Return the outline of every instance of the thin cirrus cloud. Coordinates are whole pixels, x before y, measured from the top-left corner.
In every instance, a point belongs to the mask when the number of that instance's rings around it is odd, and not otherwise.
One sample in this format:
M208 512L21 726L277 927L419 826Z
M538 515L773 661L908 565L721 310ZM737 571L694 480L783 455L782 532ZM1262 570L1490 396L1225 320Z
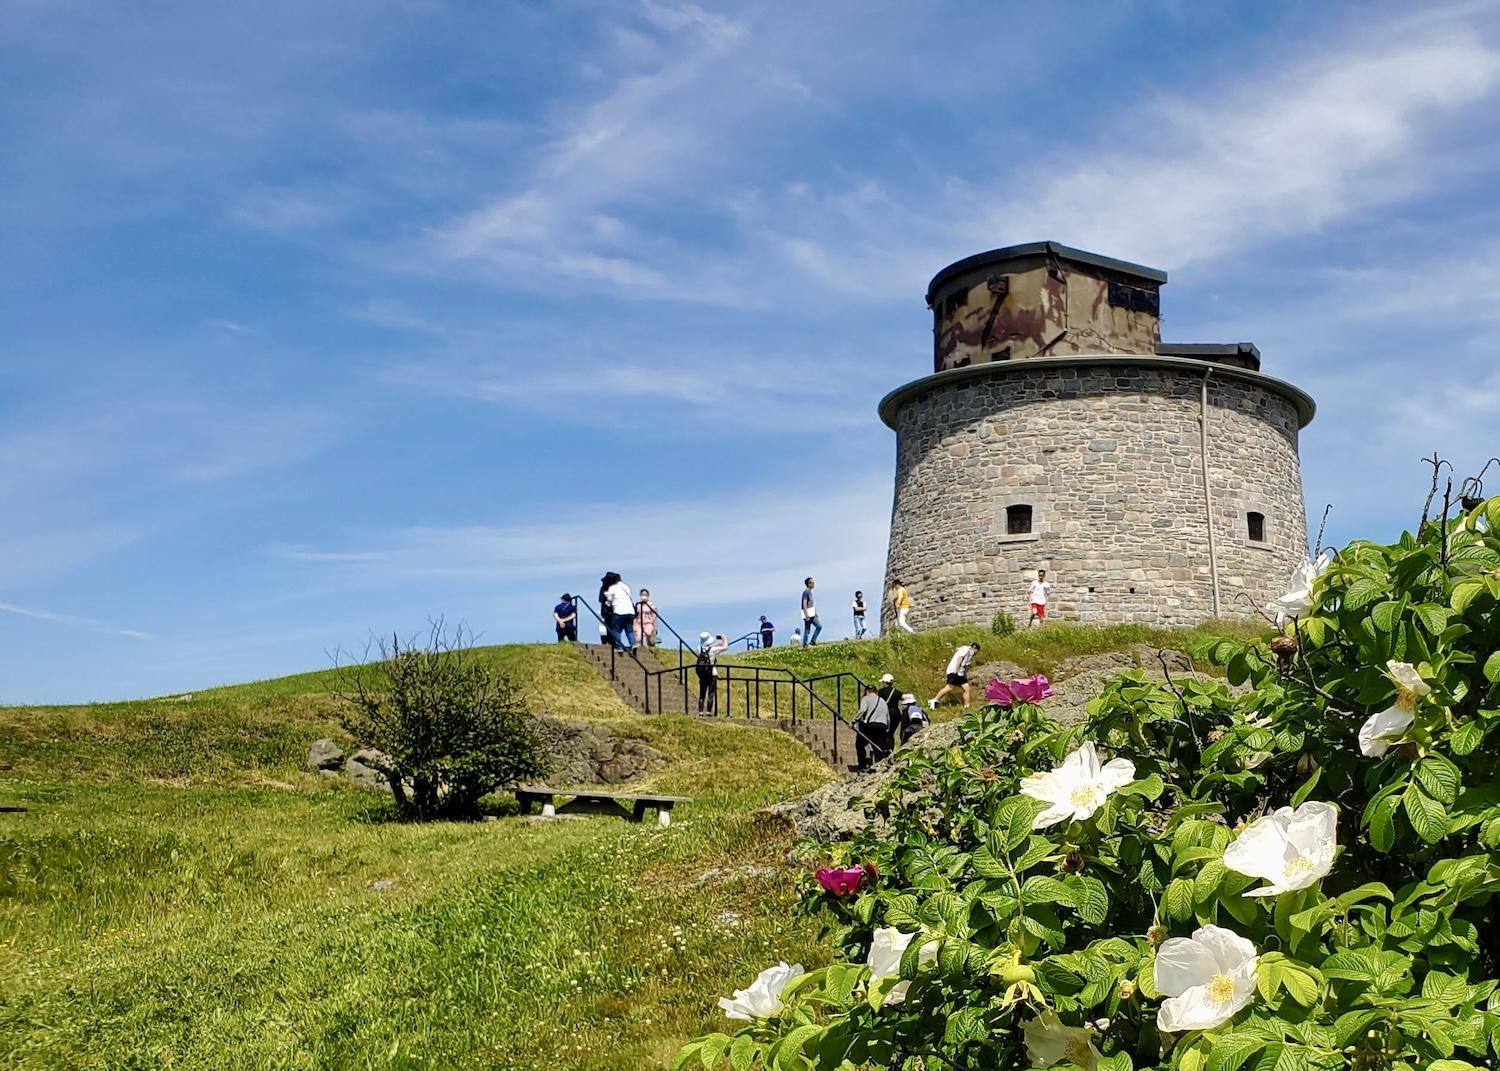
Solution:
M67 627L140 640L151 640L156 638L152 634L139 630L119 628L106 623L87 618L24 607L0 601L0 612Z
M962 180L915 193L875 182L818 198L801 189L761 218L761 237L780 257L809 277L852 296L900 296L913 290L912 262L933 265L973 251L974 234L1056 239L1167 267L1221 261L1283 238L1309 236L1375 208L1429 192L1450 177L1444 151L1444 128L1489 121L1500 79L1500 50L1472 32L1421 26L1425 39L1403 39L1413 28L1404 21L1291 60L1284 69L1239 81L1254 88L1209 92L1206 102L1168 97L1132 109L1131 129L1146 131L1130 151L1117 151L1114 136L1091 149L1074 144L1041 154L1040 162L1017 171L1000 167L1004 181L993 189ZM1012 195L1016 189L1041 191L1032 197Z

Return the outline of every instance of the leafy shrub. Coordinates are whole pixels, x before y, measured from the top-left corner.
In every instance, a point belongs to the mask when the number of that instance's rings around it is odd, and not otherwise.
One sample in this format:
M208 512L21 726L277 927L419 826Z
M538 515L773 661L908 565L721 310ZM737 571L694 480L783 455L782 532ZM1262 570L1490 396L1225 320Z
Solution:
M478 800L497 789L546 774L549 758L525 710L526 696L518 681L481 663L473 651L472 639L460 630L451 639L438 622L424 647L395 638L377 643L378 660L351 667L341 673L344 728L361 744L384 754L367 762L389 780L400 815L418 820L476 815Z
M996 612L991 623L991 632L997 636L1006 636L1015 632L1017 627L1014 617L1008 612L1002 610Z
M1248 690L1238 696L1222 682L1189 676L1159 684L1129 673L1103 689L1080 726L1058 727L1035 705L984 709L961 724L957 747L938 753L904 751L904 767L867 805L887 819L836 852L835 862L864 864L866 880L844 897L807 883L805 904L826 916L837 961L821 970L761 980L760 1012L736 1034L713 1033L684 1047L677 1065L790 1068L1012 1069L1053 1066L1191 1071L1294 1071L1342 1068L1448 1071L1495 1066L1500 1052L1500 757L1500 497L1385 546L1360 541L1305 573L1306 591L1282 601L1289 623L1271 639L1213 639L1202 653Z

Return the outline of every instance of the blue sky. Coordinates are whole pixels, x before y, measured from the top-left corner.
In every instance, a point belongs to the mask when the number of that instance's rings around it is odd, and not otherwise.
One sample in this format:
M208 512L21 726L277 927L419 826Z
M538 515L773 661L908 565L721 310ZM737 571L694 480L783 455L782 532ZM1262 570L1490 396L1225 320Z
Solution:
M62 702L166 693L316 667L376 630L412 632L440 613L495 641L543 639L558 592L593 588L607 567L649 587L678 628L744 631L761 612L790 627L802 576L818 574L830 601L881 585L895 442L873 413L879 396L931 366L925 282L949 260L999 245L1050 238L1169 270L1163 334L1176 341L1256 341L1269 371L1309 389L1322 408L1301 442L1310 511L1332 502L1331 539L1389 536L1414 522L1428 477L1418 458L1437 449L1467 472L1500 449L1500 4L1111 3L1058 5L837 2L813 4L310 2L112 4L87 0L0 0L0 702Z

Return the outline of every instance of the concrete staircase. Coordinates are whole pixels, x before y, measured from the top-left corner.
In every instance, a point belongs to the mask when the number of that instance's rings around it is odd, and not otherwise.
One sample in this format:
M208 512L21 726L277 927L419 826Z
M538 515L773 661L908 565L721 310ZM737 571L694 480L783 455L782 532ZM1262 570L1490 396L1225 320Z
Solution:
M637 649L634 655L614 654L614 679L611 675L611 651L608 645L578 643L576 648L610 685L618 697L631 708L642 713L687 715L786 732L805 746L836 771L843 772L854 766L857 757L854 729L831 718L810 719L803 717L794 722L788 718L771 716L747 717L745 710L720 701L731 708L725 716L697 715L697 677L690 666L686 672L687 690L676 676L660 678L651 677L649 705L646 698L647 674L667 668L650 649Z

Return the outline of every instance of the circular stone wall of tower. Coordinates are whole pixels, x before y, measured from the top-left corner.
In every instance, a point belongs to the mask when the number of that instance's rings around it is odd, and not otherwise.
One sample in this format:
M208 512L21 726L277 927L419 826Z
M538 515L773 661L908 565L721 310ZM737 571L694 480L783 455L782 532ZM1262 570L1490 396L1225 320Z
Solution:
M1208 519L1211 514L1221 617L1249 617L1278 594L1308 550L1297 436L1314 411L1307 395L1273 378L1189 359L1101 356L997 363L937 374L898 389L883 401L880 414L898 433L895 493L887 566L887 587L901 579L912 596L911 624L918 628L989 622L996 610L1006 610L1024 624L1033 570L1046 567L1052 587L1048 618L1079 622L1138 622L1164 626L1190 625L1215 616ZM1200 420L1207 374L1207 501ZM883 601L882 624L893 624L888 598Z

